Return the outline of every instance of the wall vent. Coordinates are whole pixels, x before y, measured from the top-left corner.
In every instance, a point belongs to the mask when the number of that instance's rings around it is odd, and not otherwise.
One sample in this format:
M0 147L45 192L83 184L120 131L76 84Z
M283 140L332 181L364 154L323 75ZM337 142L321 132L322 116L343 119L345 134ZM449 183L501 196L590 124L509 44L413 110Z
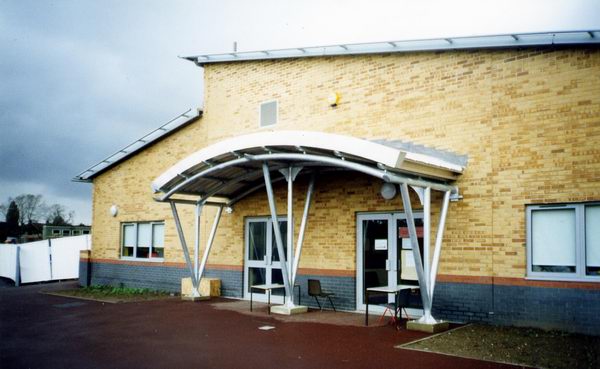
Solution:
M260 127L264 127L271 126L276 124L278 119L278 101L268 101L260 104L259 115L259 121Z

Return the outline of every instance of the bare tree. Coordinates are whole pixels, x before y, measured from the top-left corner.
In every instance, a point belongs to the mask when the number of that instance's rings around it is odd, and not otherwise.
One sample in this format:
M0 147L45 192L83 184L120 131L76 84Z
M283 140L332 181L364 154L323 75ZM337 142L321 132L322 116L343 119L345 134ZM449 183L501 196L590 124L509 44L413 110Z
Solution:
M21 194L13 199L19 209L19 213L20 217L19 221L20 225L31 223L38 221L43 215L45 206L42 199L42 195L25 194Z
M74 215L74 211L68 211L65 206L58 204L46 205L41 194L34 195L32 194L22 194L14 198L10 197L7 202L0 205L0 213L6 217L11 203L14 202L18 208L19 220L19 225L23 226L27 224L45 221L55 225L69 225L73 221Z
M58 204L52 204L46 208L46 212L47 222L53 225L70 225L75 212L67 212L66 208L62 205Z

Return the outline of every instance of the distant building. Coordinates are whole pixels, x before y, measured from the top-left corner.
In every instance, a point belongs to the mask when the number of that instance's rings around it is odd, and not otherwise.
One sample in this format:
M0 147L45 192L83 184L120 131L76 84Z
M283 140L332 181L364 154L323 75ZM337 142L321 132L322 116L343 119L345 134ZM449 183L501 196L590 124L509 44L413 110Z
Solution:
M91 226L81 225L74 226L74 225L55 226L51 225L44 225L42 235L43 233L43 239L47 239L65 237L82 235L86 234L90 234L91 230Z

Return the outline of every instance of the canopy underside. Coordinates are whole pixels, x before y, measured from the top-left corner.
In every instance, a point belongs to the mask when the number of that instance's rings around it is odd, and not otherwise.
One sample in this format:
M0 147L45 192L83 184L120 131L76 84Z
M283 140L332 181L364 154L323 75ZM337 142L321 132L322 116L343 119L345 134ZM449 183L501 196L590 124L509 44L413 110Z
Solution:
M356 171L379 178L385 182L414 184L444 191L449 190L456 192L455 188L448 184L459 176L464 169L464 159L453 154L431 149L410 151L402 149L399 142L380 141L376 142L345 136L318 132L276 131L240 136L214 144L198 151L176 164L156 179L152 185L155 192L163 192L156 200L165 201L176 195L190 195L199 196L204 202L213 197L227 198L226 202L230 205L264 186L262 167L263 162L268 162L271 172L291 166L304 167L303 173L330 171ZM273 177L273 183L284 178L282 177Z

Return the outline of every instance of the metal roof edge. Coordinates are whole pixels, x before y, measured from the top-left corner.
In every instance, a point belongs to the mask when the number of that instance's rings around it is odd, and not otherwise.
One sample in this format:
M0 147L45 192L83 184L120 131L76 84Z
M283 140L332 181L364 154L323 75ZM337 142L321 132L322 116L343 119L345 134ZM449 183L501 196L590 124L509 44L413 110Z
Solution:
M600 30L569 30L567 31L500 34L485 35L402 40L377 42L291 48L210 54L183 56L179 57L193 62L199 66L212 63L293 58L371 54L424 51L458 50L488 48L506 48L532 46L600 44Z
M93 178L116 165L124 161L150 146L158 142L186 126L192 123L201 117L204 112L200 109L195 109L191 108L186 111L171 119L162 125L102 160L83 171L71 179L74 182L92 182Z

